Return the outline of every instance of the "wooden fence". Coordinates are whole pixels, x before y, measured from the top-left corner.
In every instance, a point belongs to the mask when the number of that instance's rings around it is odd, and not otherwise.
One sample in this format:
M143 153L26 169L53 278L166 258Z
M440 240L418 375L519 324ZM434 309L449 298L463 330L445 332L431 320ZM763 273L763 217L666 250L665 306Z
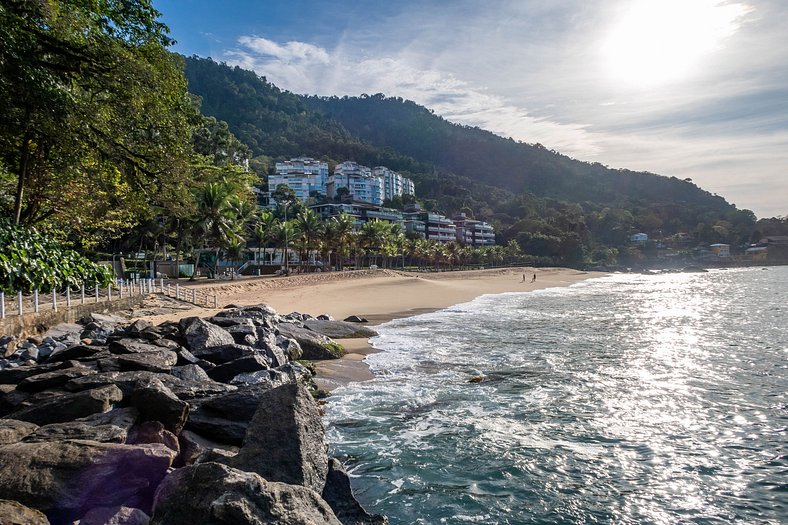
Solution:
M53 290L49 292L42 292L36 289L30 294L24 294L20 291L10 295L0 291L0 319L4 319L8 316L30 313L37 313L43 310L55 310L93 303L110 302L117 299L149 294L160 294L199 306L216 308L217 302L217 294L191 287L181 287L179 283L172 284L164 282L164 279L142 279L134 281L119 280L115 283L105 288L101 288L97 285L91 288L86 288L83 284L79 289L73 290L68 288L64 291Z

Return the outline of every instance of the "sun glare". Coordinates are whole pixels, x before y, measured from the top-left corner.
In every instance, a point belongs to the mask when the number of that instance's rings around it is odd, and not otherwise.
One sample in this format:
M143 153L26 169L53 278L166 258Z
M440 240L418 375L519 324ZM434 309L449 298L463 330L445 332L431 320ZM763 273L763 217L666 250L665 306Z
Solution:
M730 3L717 0L640 0L626 5L626 9L615 23L603 46L603 52L610 74L616 82L647 87L680 81L685 78L701 63L703 58L720 47L721 42L739 29L744 15L752 10L749 6L739 3Z

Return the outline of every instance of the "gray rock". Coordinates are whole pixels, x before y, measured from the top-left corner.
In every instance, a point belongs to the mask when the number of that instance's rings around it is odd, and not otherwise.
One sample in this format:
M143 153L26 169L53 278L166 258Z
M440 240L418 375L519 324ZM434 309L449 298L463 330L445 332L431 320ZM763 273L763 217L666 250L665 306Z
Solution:
M249 425L240 453L227 462L230 466L258 474L268 480L304 486L321 493L325 484L328 466L324 431L317 405L309 393L301 386L289 384L264 392L260 397L260 404Z
M30 394L17 391L15 385L0 384L0 417L4 416L20 408L23 402L30 397Z
M247 372L252 372L269 369L270 363L269 359L261 355L252 355L247 357L243 357L217 366L208 371L207 374L211 379L221 382L228 382L233 378L239 374Z
M150 517L140 509L126 507L124 506L117 506L115 507L100 507L92 509L79 520L79 525L148 525L150 522Z
M128 444L150 444L157 443L165 445L172 450L178 455L180 454L180 448L179 441L176 435L166 429L163 424L157 421L146 421L134 427L129 433L126 442Z
M5 445L19 442L24 438L35 431L39 426L29 422L10 419L0 419L0 445Z
M139 370L165 373L169 372L178 361L178 357L176 353L172 351L164 349L144 353L120 355L118 361L121 371L130 371Z
M124 330L124 332L133 336L136 336L145 331L154 327L152 324L145 320L139 319L128 325Z
M338 359L345 353L343 347L327 337L292 323L282 323L277 326L281 335L294 339L298 342L303 351L303 358L312 360L333 359Z
M22 366L14 366L0 370L0 384L11 384L15 385L26 378L32 376L73 366L73 363L54 363L49 364Z
M47 362L61 362L75 359L92 358L98 354L106 351L106 347L95 345L97 346L89 346L87 345L79 344L56 352L52 352L47 359Z
M277 377L274 371L262 370L261 371L249 372L238 374L230 381L230 384L238 386L257 386L269 389L282 383L282 381L273 381Z
M186 341L188 348L196 355L198 355L196 351L200 351L209 348L224 345L234 344L234 339L225 329L207 322L199 318L195 318L185 325L183 336Z
M334 321L334 318L331 316L327 314L320 314L322 315L318 315L316 319L319 320L330 321Z
M156 492L152 525L192 524L221 525L252 525L275 524L300 525L341 525L329 507L316 492L304 487L269 482L257 475L214 463L202 463L175 470L164 479Z
M195 463L201 458L205 458L207 452L212 451L219 450L226 456L233 456L238 453L239 447L225 444L213 441L189 430L185 430L178 436L181 452L181 456L183 463L187 465Z
M71 380L77 378L95 374L95 370L75 362L71 362L74 366L31 376L21 380L17 386L17 390L28 392L39 392L48 389L62 386Z
M257 343L257 326L253 323L251 319L242 318L233 320L237 322L225 328L230 333L237 344L253 346Z
M248 426L260 403L261 395L271 387L267 385L263 387L257 386L238 389L237 391L219 396L196 403L189 415L186 428L219 443L224 443L234 445L242 445Z
M342 321L322 320L309 320L304 322L305 327L313 331L331 338L368 338L379 335L374 330L354 323Z
M111 424L93 424L83 421L71 421L73 422L58 423L41 426L34 432L24 438L23 441L27 443L37 442L71 440L84 440L107 443L122 443L126 442L127 434L127 430Z
M211 381L211 379L204 369L197 365L193 364L173 367L170 372L173 376L185 381Z
M131 338L123 338L109 343L109 349L112 354L136 354L163 351L160 346L149 342Z
M112 372L102 373L69 381L64 388L71 391L79 391L104 385L113 384L122 390L125 398L130 396L139 380L159 379L179 398L184 400L217 395L235 391L237 387L212 381L185 381L171 375L144 371L135 371L133 372Z
M113 385L109 385L90 390L69 394L61 395L11 413L8 418L28 421L40 425L65 422L84 417L97 413L107 412L111 408L112 404L121 401L123 395L120 389Z
M249 346L233 344L224 344L193 351L192 353L197 357L208 361L215 364L220 364L244 357L252 356L258 354L259 351Z
M16 501L4 500L0 500L0 524L7 525L50 525L49 521L44 514L37 510L28 507Z
M176 434L181 431L188 417L189 411L189 404L179 399L173 392L158 379L152 379L145 381L141 381L135 388L130 398L130 404L139 410L141 421L157 421L162 423L166 429Z
M271 362L271 366L276 367L286 364L289 360L282 348L277 345L277 338L274 333L263 328L258 328L258 340L257 347L263 350Z
M330 458L328 466L328 472L325 486L322 493L323 499L327 502L343 525L386 525L389 521L382 515L372 515L365 511L354 497L352 492L349 478L341 463L336 458Z
M366 323L369 321L365 318L354 315L352 315L344 319L345 322L358 323Z
M285 354L291 361L295 361L301 359L303 355L303 351L296 340L282 335L277 335L276 342L277 346L282 349Z
M0 484L4 496L42 511L55 523L70 523L94 507L130 504L144 510L149 509L152 494L174 460L174 452L162 445L134 446L73 440L59 442L19 443L0 447Z

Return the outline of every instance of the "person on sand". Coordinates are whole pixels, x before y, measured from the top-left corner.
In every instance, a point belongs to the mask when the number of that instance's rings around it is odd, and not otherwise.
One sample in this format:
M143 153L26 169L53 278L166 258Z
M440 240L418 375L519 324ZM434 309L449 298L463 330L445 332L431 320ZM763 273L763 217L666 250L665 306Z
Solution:
M534 273L531 281L532 283L536 281L537 277L535 273Z
M524 282L522 283L526 282L526 277L524 273L522 276L522 281L520 282Z

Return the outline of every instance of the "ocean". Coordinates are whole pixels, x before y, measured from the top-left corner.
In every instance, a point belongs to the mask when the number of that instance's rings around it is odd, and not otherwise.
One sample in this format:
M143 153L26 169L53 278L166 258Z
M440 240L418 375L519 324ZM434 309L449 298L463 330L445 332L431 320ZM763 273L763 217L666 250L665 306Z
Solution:
M382 324L371 343L382 351L367 358L376 379L336 389L326 407L326 422L332 454L347 463L357 497L368 510L389 516L391 524L671 524L788 524L788 266L654 275L611 275L563 288L485 296L453 308Z

